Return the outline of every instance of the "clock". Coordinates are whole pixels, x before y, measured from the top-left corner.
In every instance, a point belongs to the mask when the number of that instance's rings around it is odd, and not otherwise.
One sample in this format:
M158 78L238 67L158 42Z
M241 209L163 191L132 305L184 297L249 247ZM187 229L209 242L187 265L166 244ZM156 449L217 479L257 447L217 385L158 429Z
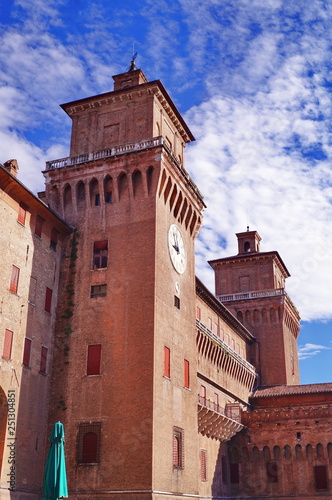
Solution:
M168 234L168 245L170 257L172 263L174 268L179 274L183 274L186 268L186 255L183 238L181 233L178 227L174 224L172 224L169 229Z

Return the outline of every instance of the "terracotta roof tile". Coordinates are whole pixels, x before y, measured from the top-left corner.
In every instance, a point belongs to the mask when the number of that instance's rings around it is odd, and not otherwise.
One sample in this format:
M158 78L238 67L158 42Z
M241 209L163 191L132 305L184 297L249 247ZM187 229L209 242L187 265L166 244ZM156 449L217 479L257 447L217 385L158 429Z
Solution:
M328 392L332 392L332 383L320 383L318 384L296 385L292 386L282 385L278 386L266 387L256 390L250 398L260 398L278 396L298 395L305 394L324 393Z

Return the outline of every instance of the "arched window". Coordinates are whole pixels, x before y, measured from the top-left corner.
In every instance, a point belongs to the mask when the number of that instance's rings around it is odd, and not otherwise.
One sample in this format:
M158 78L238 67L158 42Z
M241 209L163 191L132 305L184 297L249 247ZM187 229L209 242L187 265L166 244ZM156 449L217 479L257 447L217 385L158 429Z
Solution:
M288 445L287 444L284 448L284 458L289 459L291 458L291 447Z
M105 203L107 204L111 204L113 201L113 182L112 177L108 176L106 176L104 180L104 195Z
M92 179L90 182L90 200L91 206L100 206L100 200L99 185L97 179Z
M121 173L118 179L119 198L122 202L123 199L128 199L129 197L129 192L127 175L125 173Z
M244 252L247 253L251 251L250 246L250 242L246 241L244 244Z
M86 204L85 187L84 183L85 182L81 181L77 184L76 193L77 205L78 209L82 209L85 208Z
M77 464L96 464L100 463L100 447L101 427L101 423L97 422L92 423L85 423L79 424L78 440L77 445Z
M139 170L137 170L133 173L132 178L132 180L134 197L141 197L144 195L143 188L142 174L141 173Z
M302 449L301 445L297 444L295 447L295 453L296 459L298 459L302 458Z
M280 448L279 446L275 446L273 449L274 459L276 460L280 458Z
M63 195L64 199L64 205L65 209L69 207L71 207L72 203L71 187L70 185L66 185Z

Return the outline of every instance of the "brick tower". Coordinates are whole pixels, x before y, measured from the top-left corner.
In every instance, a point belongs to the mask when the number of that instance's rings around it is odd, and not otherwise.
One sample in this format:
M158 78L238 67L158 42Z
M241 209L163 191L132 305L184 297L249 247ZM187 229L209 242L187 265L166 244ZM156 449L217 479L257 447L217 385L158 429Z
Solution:
M75 498L103 498L108 495L118 499L136 498L145 499L170 497L155 491L197 493L197 388L187 386L196 374L195 311L194 241L201 223L202 197L183 166L185 145L194 138L160 81L148 82L142 71L132 66L130 71L114 77L114 91L61 105L72 120L72 131L70 157L48 162L45 170L47 202L77 230L67 251L62 277L63 291L59 301L51 397L51 419L61 419L65 426L70 497ZM185 457L183 442L186 438Z
M260 252L260 235L255 231L249 229L245 232L237 234L238 242L238 255L215 260L209 262L215 272L215 279L216 295L247 328L257 339L256 352L252 353L252 361L260 375L259 386L270 386L283 384L290 385L299 384L299 374L297 354L297 339L299 332L299 324L300 318L298 312L285 291L285 279L290 276L288 271L277 251Z

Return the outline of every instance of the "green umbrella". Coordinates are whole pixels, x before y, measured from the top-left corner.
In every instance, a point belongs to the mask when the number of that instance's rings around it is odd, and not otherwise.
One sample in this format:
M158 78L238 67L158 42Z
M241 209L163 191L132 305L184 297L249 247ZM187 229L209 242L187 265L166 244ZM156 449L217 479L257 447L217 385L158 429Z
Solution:
M43 495L42 500L56 500L64 497L68 497L66 471L64 447L64 428L62 423L58 422L54 424L50 438L50 446L47 457L44 474L43 489Z

